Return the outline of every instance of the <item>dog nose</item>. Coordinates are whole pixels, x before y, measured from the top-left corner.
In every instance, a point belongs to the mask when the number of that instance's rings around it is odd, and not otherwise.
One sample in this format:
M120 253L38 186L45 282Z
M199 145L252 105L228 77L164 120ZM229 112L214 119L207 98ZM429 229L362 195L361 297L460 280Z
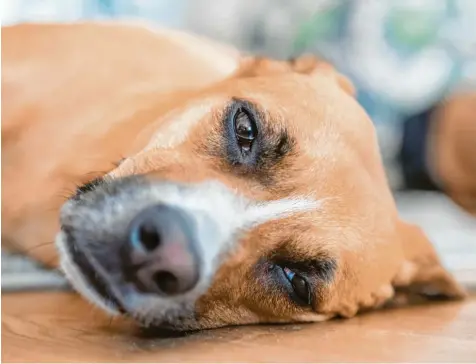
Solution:
M138 214L130 224L123 259L125 277L129 281L133 282L140 291L147 293L153 293L166 296L182 294L194 288L199 280L199 261L194 242L194 232L193 223L189 216L182 210L166 205L157 205L145 209Z

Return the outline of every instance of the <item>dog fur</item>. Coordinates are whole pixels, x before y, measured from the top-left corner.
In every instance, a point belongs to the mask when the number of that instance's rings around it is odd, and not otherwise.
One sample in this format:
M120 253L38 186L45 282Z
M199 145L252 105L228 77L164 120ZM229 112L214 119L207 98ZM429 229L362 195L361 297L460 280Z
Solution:
M200 221L200 246L205 249L204 278L193 292L173 299L127 295L115 291L126 313L145 324L184 330L254 323L320 321L336 316L353 317L358 311L383 306L400 291L460 298L465 296L464 290L442 266L430 242L419 228L400 220L385 175L372 122L354 98L353 84L327 63L308 55L285 62L242 55L237 51L200 37L132 24L86 22L74 24L27 24L2 28L2 240L46 264L56 266L58 253L53 243L56 233L63 268L75 287L89 299L111 313L118 311L93 291L67 251L73 239L114 292L116 263L111 257L117 249L116 238L132 215L152 201L164 201L186 208ZM227 139L224 120L235 105L249 105L260 121L261 152L255 165L247 165L227 155ZM311 305L297 305L274 278L274 265L281 262L307 274L313 287Z

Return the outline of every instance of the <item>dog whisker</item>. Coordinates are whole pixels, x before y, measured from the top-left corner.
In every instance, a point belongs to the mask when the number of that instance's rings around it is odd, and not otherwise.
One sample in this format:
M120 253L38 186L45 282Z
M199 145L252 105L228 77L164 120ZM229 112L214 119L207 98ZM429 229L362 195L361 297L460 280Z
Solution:
M37 249L40 248L52 245L54 244L54 241L47 241L49 242L44 242L36 245L32 247L22 251L23 254L28 254Z

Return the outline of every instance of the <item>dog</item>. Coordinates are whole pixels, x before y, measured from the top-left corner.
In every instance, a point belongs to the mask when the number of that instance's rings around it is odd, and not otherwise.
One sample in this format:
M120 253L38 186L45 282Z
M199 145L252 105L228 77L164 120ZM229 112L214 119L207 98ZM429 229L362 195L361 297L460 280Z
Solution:
M233 48L195 35L132 23L85 22L69 24L23 24L2 28L2 239L8 247L18 249L49 266L60 265L69 281L84 297L111 315L123 314L146 326L183 330L206 329L229 325L323 321L335 317L351 317L360 311L382 307L401 295L420 294L458 299L466 296L465 290L442 265L431 243L420 229L399 218L383 167L373 124L356 100L353 84L325 61L307 55L286 61L244 55Z

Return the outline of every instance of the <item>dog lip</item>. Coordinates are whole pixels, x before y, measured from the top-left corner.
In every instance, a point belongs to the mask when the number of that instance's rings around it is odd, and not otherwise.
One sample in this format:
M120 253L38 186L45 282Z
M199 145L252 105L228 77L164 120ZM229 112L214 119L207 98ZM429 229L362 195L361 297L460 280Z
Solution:
M107 286L106 282L96 270L86 255L77 245L74 239L70 238L69 244L66 244L66 248L73 261L80 269L83 276L98 295L111 304L120 312L124 314L127 312L118 298L115 295Z

